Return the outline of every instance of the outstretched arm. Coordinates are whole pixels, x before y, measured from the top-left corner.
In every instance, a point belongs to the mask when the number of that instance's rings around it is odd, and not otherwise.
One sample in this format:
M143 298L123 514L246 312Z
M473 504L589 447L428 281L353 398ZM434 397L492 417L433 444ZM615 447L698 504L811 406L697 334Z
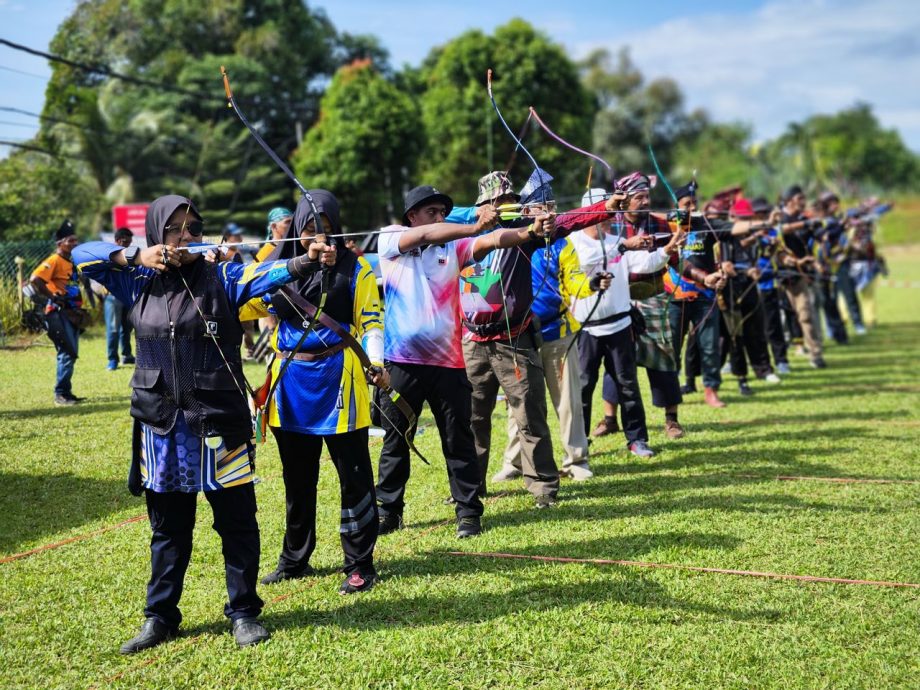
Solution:
M447 243L451 241L475 236L495 226L498 220L497 214L492 207L482 209L478 216L476 223L471 225L461 225L447 222L437 223L410 228L399 235L399 253L404 253L421 246Z

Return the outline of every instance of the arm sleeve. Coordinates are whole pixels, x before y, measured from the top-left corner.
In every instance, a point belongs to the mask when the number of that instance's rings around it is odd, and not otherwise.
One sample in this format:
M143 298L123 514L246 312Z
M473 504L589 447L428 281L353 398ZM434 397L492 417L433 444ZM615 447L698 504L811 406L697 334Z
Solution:
M265 301L266 294L261 297L255 298L248 301L239 308L239 321L250 321L262 318L269 314L269 308L270 304Z
M576 250L569 240L565 240L565 244L559 255L559 272L560 276L559 285L560 294L564 303L569 305L571 298L582 297L591 294L588 284L588 279L580 264Z
M669 254L665 253L662 247L652 251L628 251L623 253L623 262L631 273L652 273L664 267L669 261Z
M252 263L246 265L230 262L223 262L218 265L219 276L228 295L232 302L239 309L250 300L272 291L294 279L288 270L286 260Z
M583 229L610 219L613 215L605 208L606 201L601 201L594 204L559 215L556 219L554 237L563 237L572 232Z
M477 219L475 206L465 207L457 207L455 206L445 219L445 222L468 225L476 224Z
M458 264L461 269L476 262L473 256L475 243L477 238L463 238L455 241L455 250L457 254Z
M74 248L72 255L73 262L80 273L101 284L122 303L129 306L133 305L139 295L148 282L156 273L151 269L135 266L119 266L112 261L110 256L125 249L117 244L99 241L81 244Z
M374 273L368 262L360 256L357 261L353 305L353 321L356 326L359 340L373 363L379 366L383 361L383 325L380 312L379 294Z

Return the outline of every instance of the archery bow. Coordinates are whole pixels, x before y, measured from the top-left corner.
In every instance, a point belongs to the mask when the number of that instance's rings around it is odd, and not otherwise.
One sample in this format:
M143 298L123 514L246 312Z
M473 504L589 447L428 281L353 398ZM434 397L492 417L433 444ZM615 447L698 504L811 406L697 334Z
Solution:
M487 70L487 92L492 105L501 123L519 148L524 152L533 165L542 188L545 182L542 171L534 157L519 138L514 133L503 116L495 100L492 87L492 68ZM517 360L517 347L523 327L532 311L534 301L545 285L548 278L548 271L545 269L543 279L537 291L533 293L531 301L521 321L520 328L516 339L511 344L510 320L509 324L509 342L512 346L512 354L514 361L516 378L520 379L521 375ZM545 237L546 244L544 257L546 266L549 266L552 232ZM504 308L507 312L507 302ZM501 274L498 278L501 282Z

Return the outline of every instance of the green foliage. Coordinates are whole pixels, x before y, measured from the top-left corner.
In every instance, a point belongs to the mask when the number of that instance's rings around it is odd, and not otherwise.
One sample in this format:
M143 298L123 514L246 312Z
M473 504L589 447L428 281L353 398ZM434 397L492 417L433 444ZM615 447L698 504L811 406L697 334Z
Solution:
M85 235L99 210L94 193L94 188L60 160L41 154L24 151L14 153L0 163L0 241L40 239L47 240L66 217L74 221L80 234Z
M339 69L322 99L320 118L294 156L295 172L304 184L333 191L342 204L342 220L354 230L378 227L401 215L403 189L413 185L415 167L423 140L418 110L412 99L387 80L366 60Z
M435 184L459 200L475 199L477 179L491 169L505 169L513 159L512 178L522 186L531 173L532 165L523 152L514 153L515 144L497 119L486 93L486 72L493 67L493 89L496 101L512 129L520 129L528 114L528 107L533 106L548 125L561 136L577 146L590 148L590 124L594 109L591 97L581 84L574 66L561 48L520 18L497 28L491 37L474 30L465 33L433 52L423 67L421 78L427 87L421 97L422 117L428 142L420 167L419 183ZM587 160L552 141L533 124L524 142L536 159L556 180L553 184L557 196L580 194L588 168Z
M630 59L627 48L618 53L616 65L607 50L597 50L579 65L585 85L596 95L601 109L595 118L593 132L594 152L607 160L620 175L639 169L648 173L655 172L646 146L651 145L662 171L670 178L675 155L674 148L679 142L694 136L704 128L709 120L703 111L698 111L688 114L684 111L682 93L675 81L668 79L658 79L646 84L641 74Z
M783 135L765 146L764 155L774 169L782 172L785 181L794 179L803 180L814 192L828 187L844 194L883 192L894 189L909 191L920 191L920 158L906 147L897 131L882 129L869 104L860 103L832 115L815 115L800 123L792 123Z

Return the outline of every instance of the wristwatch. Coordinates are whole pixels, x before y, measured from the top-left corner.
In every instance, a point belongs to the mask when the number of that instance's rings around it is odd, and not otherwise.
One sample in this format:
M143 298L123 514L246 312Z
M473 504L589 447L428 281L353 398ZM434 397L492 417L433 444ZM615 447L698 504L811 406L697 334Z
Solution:
M124 255L126 262L127 266L135 266L135 261L139 252L140 248L135 245L124 248Z

